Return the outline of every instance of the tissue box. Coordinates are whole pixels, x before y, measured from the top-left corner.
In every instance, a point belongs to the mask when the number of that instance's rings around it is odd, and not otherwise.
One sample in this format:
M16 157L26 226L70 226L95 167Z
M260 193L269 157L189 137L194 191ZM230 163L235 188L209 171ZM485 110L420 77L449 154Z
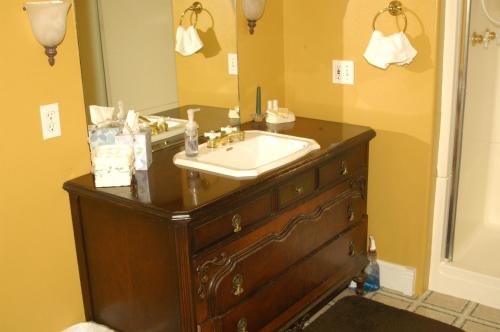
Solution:
M147 170L152 162L151 136L151 132L149 128L141 132L133 135L129 134L124 134L116 135L115 140L115 144L121 144L133 146L134 151L135 161L134 165L136 170Z
M115 144L115 137L121 132L122 128L118 127L109 127L99 128L91 124L88 128L89 144L92 151L98 146L105 145L111 145Z
M134 160L133 146L121 145L102 145L96 147L92 152L92 162L96 187L107 187L130 186L134 170L133 166Z

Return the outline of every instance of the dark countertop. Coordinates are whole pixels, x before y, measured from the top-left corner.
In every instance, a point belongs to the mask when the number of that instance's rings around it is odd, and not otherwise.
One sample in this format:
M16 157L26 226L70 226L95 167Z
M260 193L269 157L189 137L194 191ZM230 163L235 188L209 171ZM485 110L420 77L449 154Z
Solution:
M281 125L269 129L265 122L261 123L248 122L241 125L240 130L267 130L295 136L305 137L316 140L322 148L308 154L294 162L250 180L238 180L226 178L210 174L194 172L179 168L172 163L173 156L184 148L183 135L178 136L170 142L167 148L154 152L153 157L153 162L148 171L137 171L132 185L127 187L95 188L92 174L87 174L64 183L64 189L71 193L99 198L175 220L190 220L192 215L200 212L202 207L206 207L223 198L230 200L238 197L242 192L251 188L258 183L264 189L267 180L281 177L285 178L291 171L319 163L338 154L354 145L370 140L375 136L375 132L367 127L303 118L297 118L296 123ZM227 118L227 109L207 107L201 107L203 111L196 113L195 119L200 125L199 135L212 129L216 129L229 124L238 125ZM188 106L159 114L173 117L186 118L186 109L191 108L197 108L201 106Z

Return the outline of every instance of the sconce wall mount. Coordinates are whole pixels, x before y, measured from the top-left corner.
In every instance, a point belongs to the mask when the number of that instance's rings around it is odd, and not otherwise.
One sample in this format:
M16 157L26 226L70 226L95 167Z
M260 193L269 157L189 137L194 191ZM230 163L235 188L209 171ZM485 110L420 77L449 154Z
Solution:
M37 1L27 2L23 5L23 9L27 12L33 33L36 39L45 49L45 53L48 57L49 63L52 67L55 63L55 56L57 53L57 46L63 41L66 31L66 22L67 14L71 5L72 4L65 0L56 0L52 1Z
M243 0L242 6L244 14L247 19L250 34L253 34L256 26L256 22L262 17L266 4L266 0Z

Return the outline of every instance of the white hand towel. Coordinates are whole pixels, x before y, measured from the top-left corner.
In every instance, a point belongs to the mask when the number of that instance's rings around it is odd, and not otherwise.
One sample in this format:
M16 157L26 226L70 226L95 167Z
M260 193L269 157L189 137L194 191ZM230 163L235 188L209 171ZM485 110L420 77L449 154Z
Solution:
M186 28L179 26L176 33L176 51L184 56L188 56L193 54L200 50L203 46L203 43L200 38L194 26L190 26Z
M382 69L386 69L391 64L403 65L411 63L418 52L413 48L405 34L402 32L396 33L387 37L382 35L381 31L374 31L364 55L365 59L371 64Z

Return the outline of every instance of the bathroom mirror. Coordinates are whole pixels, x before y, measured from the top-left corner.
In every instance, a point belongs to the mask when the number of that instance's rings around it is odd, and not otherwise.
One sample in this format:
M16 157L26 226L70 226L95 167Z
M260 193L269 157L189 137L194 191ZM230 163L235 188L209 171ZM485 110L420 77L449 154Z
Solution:
M186 9L193 5L193 0L74 0L84 94L87 115L89 105L95 104L100 105L117 106L119 100L123 101L125 110L133 109L144 114L157 113L181 106L194 104L230 108L238 104L238 76L228 72L228 54L237 54L235 0L199 1L204 8L197 16L195 12ZM183 26L187 27L191 24L196 24L198 34L204 45L202 49L190 56L183 56L175 51L176 32L184 11Z

